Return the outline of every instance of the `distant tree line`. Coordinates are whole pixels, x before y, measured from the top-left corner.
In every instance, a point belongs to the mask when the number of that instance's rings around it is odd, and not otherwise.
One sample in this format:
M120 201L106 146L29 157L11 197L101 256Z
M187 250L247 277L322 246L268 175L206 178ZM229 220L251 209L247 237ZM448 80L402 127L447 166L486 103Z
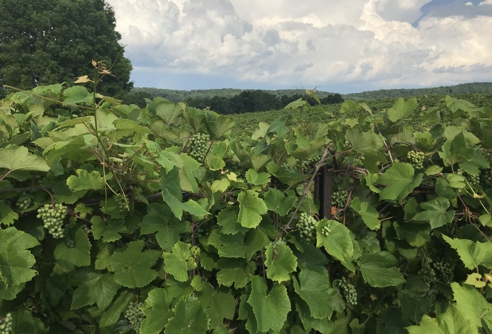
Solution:
M472 83L465 83L452 86L444 86L428 88L404 89L385 89L356 93L346 94L342 97L356 101L367 100L373 100L389 98L400 98L417 97L435 95L445 96L446 95L469 94L488 94L492 93L492 82L476 82Z
M283 95L279 96L276 94L261 90L245 90L231 97L219 96L208 97L202 96L184 98L184 101L191 106L200 109L208 108L221 114L229 114L244 113L260 111L277 110L283 108L290 103L301 98L307 101L312 106L319 104L314 98L308 95L298 93L290 95ZM123 102L128 104L132 103L144 108L145 104L144 98L152 99L154 97L149 92L141 91L127 95ZM335 104L344 102L343 97L339 94L335 93L320 98L321 104Z

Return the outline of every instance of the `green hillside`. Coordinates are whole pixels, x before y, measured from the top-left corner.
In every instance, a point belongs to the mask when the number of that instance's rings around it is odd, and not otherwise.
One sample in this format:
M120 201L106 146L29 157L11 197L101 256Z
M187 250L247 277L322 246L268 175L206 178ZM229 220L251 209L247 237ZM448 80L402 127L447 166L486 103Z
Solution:
M492 93L492 82L484 82L478 83L465 83L452 86L444 86L428 88L406 89L385 89L347 94L342 94L344 99L350 99L358 101L365 100L377 100L377 99L419 96L432 95L478 94ZM133 88L132 93L146 93L154 97L160 96L174 102L178 102L188 99L207 98L218 97L231 98L246 90L242 89L225 88L221 89L195 90L177 90L143 87L141 88ZM284 89L280 90L264 90L279 97L285 95L289 96L305 93L305 89ZM330 96L334 92L317 91L317 95L321 98Z

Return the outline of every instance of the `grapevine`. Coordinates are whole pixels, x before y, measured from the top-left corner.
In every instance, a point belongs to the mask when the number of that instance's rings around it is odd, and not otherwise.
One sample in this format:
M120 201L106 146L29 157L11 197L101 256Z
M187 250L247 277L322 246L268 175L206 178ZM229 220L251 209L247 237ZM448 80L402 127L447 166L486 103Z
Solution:
M434 269L430 267L431 266L427 263L421 266L423 267L419 270L418 275L421 280L429 286L435 282L437 278L436 273Z
M321 157L320 155L314 156L316 157L306 159L302 161L302 168L303 172L309 174L314 172L316 163L318 163Z
M444 283L448 283L453 282L454 276L454 269L455 265L453 261L449 261L442 259L437 259L439 260L435 260L431 263L436 272L437 270L438 277L440 282Z
M33 199L32 195L26 192L22 192L20 196L19 196L17 200L16 205L20 210L25 210L30 207L33 203Z
M410 150L407 154L407 157L411 165L416 169L423 169L424 167L423 163L425 158L425 154L423 152L419 151Z
M353 284L352 284L344 277L343 277L337 282L336 286L340 289L343 296L347 302L348 303L355 306L358 302L357 303L358 296L357 291Z
M210 145L210 136L207 134L203 133L200 133L196 134L191 138L189 143L190 147L190 156L194 158L195 160L199 161L203 161L205 158L205 156Z
M346 206L348 198L348 192L345 190L340 190L332 193L332 205L336 207L338 209L342 209Z
M278 245L286 244L286 242L284 238L283 237L276 240L270 242L270 246L271 245L274 252L275 252ZM265 250L267 249L268 245L265 245Z
M297 225L297 227L299 231L302 238L308 242L312 242L315 238L316 227L318 223L314 217L303 212L299 215L299 219Z
M12 332L12 315L11 313L7 313L3 319L1 317L0 320L0 334L11 334Z
M480 176L480 181L481 185L484 190L490 188L492 188L492 170L490 169L484 169L486 170L482 170Z
M128 209L127 203L127 199L125 195L123 194L116 194L114 197L117 203L118 207L120 211L124 211Z
M64 222L67 212L67 207L62 204L57 204L53 205L49 204L45 204L44 206L38 209L38 213L37 218L41 218L43 221L44 228L48 230L48 231L55 239L59 239L64 238L65 235L63 226Z
M135 302L131 302L128 307L126 311L124 316L129 322L132 328L136 333L140 333L140 328L141 324L145 317L145 316L140 308L144 306L145 304L141 302L139 303Z
M480 186L480 176L470 175L472 174L466 173L464 175L466 179L470 185L472 189L475 189Z

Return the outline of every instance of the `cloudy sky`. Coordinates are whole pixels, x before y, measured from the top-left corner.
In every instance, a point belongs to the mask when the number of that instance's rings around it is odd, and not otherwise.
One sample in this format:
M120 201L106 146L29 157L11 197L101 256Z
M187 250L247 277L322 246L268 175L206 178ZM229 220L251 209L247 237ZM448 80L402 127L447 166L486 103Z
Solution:
M243 88L266 89L297 88L315 88L319 90L345 93L386 88L430 87L468 82L492 81L492 0L244 0L105 0L114 7L117 21L117 29L122 35L121 43L127 45L125 53L134 66L132 77L136 87L150 87L174 89Z

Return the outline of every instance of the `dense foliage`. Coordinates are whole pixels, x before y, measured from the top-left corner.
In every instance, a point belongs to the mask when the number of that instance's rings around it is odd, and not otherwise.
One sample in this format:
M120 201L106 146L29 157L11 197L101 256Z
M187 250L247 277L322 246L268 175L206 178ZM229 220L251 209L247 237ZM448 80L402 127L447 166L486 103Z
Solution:
M133 85L130 81L131 62L121 54L122 48L118 42L122 36L115 30L115 19L113 9L103 0L75 0L71 1L59 0L0 0L0 84L25 89L57 82L73 83L77 77L87 74L92 67L91 63L93 59L105 61L109 70L111 60L118 59L114 67L110 69L114 76L106 76L99 85L99 92L105 95L122 96L129 92ZM2 86L0 97L4 94Z
M252 132L234 133L232 118L159 98L148 101L146 108L118 104L118 100L92 93L82 86L65 88L57 84L14 94L0 102L0 327L6 333L309 333L314 330L323 333L487 333L492 332L491 289L492 270L491 217L492 108L476 107L467 101L446 97L431 108L420 109L416 99L398 100L388 109L372 110L368 105L347 101L324 123L287 125L287 116L260 123ZM327 195L329 212L320 211L319 192ZM301 104L298 100L289 109L301 113ZM320 191L318 177L329 181Z

